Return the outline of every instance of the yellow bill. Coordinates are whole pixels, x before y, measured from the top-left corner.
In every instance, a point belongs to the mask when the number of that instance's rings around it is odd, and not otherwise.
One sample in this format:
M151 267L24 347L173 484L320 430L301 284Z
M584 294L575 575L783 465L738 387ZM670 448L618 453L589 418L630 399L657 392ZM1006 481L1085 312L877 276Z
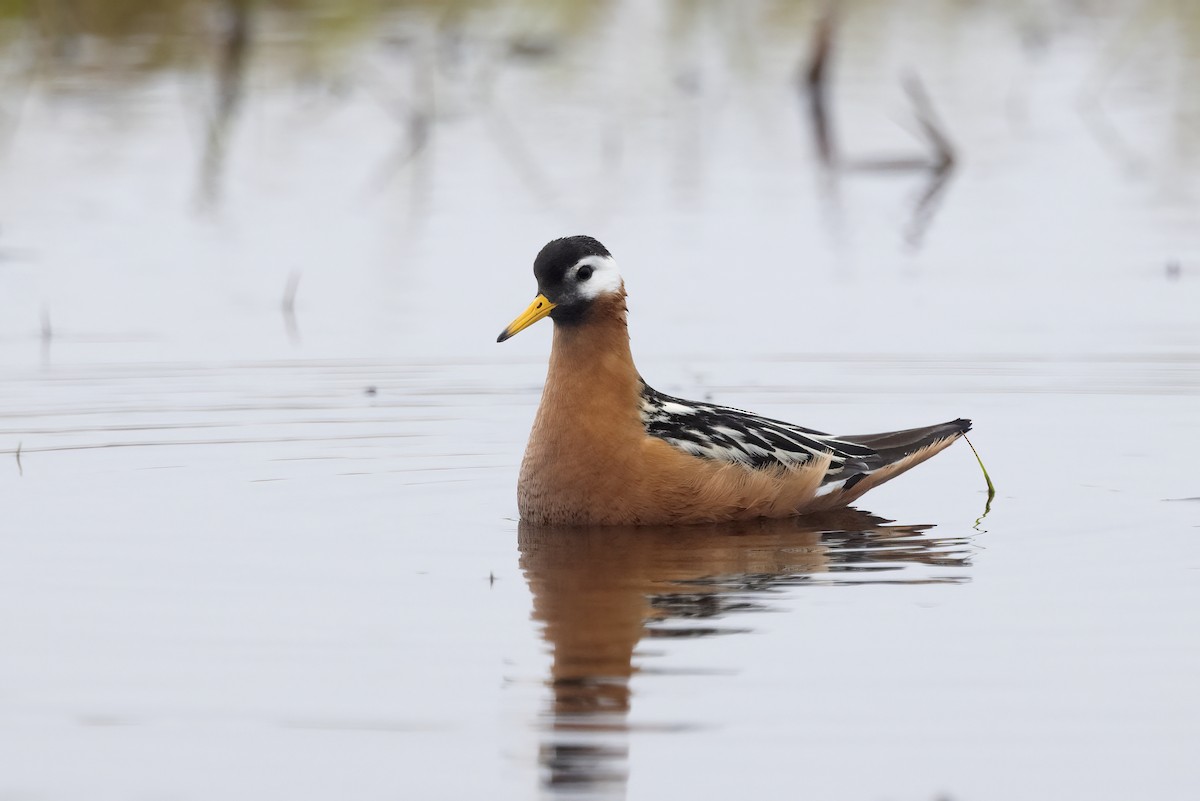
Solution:
M556 305L543 295L539 294L523 313L514 320L497 338L497 342L503 342L517 333L549 315Z

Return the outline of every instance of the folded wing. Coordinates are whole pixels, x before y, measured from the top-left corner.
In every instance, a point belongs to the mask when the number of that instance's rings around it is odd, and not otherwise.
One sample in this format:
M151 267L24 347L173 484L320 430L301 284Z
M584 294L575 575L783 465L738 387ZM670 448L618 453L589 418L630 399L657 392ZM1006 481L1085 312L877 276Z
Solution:
M642 382L641 415L646 433L697 457L746 465L753 468L800 467L819 455L830 454L830 465L822 482L847 489L874 471L892 464L944 439L956 438L970 429L970 421L962 419L936 425L879 434L836 436L733 408L685 400L660 393Z

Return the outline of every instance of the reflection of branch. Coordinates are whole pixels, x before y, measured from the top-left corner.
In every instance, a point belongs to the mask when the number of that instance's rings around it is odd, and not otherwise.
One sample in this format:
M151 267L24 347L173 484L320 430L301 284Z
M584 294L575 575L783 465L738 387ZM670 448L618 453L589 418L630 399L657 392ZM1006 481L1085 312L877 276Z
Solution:
M925 234L939 206L953 172L952 165L934 167L929 174L929 181L917 201L905 237L910 247L917 249L921 246Z
M281 308L289 338L293 345L298 344L300 339L299 331L295 311L295 301L301 276L299 271L293 271L289 276L285 288Z
M915 118L930 147L932 162L929 166L930 173L929 182L914 208L913 216L906 235L909 246L919 248L947 187L956 163L955 151L938 118L923 84L914 73L909 73L903 80L906 91L913 105Z
M432 138L435 119L435 101L430 72L434 67L416 61L421 57L419 52L411 58L413 92L410 97L395 99L383 96L375 87L380 83L391 85L382 75L373 83L365 84L371 96L398 121L403 130L403 135L389 154L383 159L370 182L370 188L374 191L381 191L403 169L418 158L425 150Z
M925 87L915 74L909 73L902 77L902 84L911 104L919 135L928 147L928 156L870 157L839 162L829 106L829 66L833 35L833 15L828 11L817 21L811 55L801 76L808 103L809 117L820 162L824 167L856 172L919 172L928 174L928 182L917 200L905 237L910 246L919 247L943 196L957 162L957 154L936 113Z
M431 113L424 109L415 107L407 110L403 124L405 136L377 169L371 185L374 190L382 190L400 170L419 156L427 145L431 137L433 121Z
M1145 41L1165 19L1161 12L1160 4L1142 3L1130 18L1116 28L1116 37L1107 43L1099 53L1080 89L1076 108L1087 130L1104 152L1128 172L1143 172L1149 156L1131 144L1108 114L1103 101L1109 85L1120 72L1126 69L1138 49L1145 46Z
M836 159L828 109L828 70L834 29L832 12L827 10L818 22L814 34L811 56L803 75L804 88L809 104L809 115L819 159L826 168L834 165Z
M526 185L531 193L547 204L553 204L557 194L538 162L515 127L505 115L497 103L493 103L485 118L489 124L488 129L496 145L512 166L516 174Z
M207 129L200 171L199 201L202 207L212 207L219 198L221 175L225 158L230 125L236 114L241 100L249 41L249 0L224 0L224 28L220 42L216 70L216 103Z
M47 305L42 305L40 320L41 322L41 333L40 337L43 362L49 362L51 347L53 339L53 332L51 322L50 312Z
M1111 157L1127 171L1136 172L1143 168L1144 157L1133 148L1112 121L1097 94L1086 94L1080 98L1076 106L1079 116L1085 124L1085 128L1105 153Z
M908 73L903 77L902 82L912 104L915 118L930 147L933 158L932 169L937 170L947 170L955 164L955 152L937 117L923 84L915 73Z
M539 160L504 110L496 88L505 66L505 57L524 60L544 60L554 58L560 50L559 42L552 40L513 39L509 42L506 50L490 64L490 68L479 69L469 88L476 102L476 109L497 149L532 195L547 205L554 205L559 194L548 175L539 165ZM619 161L619 150L605 150L605 157Z
M33 57L19 72L24 79L18 89L20 95L12 102L13 110L6 108L0 109L0 151L7 151L20 124L24 111L38 67L37 58Z
M937 174L951 171L956 165L956 153L935 112L923 84L915 74L909 73L902 78L902 83L913 107L913 116L917 124L918 133L928 146L930 153L926 156L871 157L849 160L845 165L846 170L858 172L882 172L927 171Z
M857 158L846 162L843 169L848 172L876 173L899 172L925 171L932 168L930 160L920 157L895 156L897 157L879 157Z

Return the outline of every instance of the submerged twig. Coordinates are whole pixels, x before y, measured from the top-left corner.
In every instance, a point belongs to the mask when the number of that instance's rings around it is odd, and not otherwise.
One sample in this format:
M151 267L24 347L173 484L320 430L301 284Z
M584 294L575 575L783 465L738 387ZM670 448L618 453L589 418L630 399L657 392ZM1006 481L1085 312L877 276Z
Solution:
M988 500L991 501L995 494L995 487L987 471L977 450L967 437L964 434L963 438L967 443L973 452L984 476L988 491Z

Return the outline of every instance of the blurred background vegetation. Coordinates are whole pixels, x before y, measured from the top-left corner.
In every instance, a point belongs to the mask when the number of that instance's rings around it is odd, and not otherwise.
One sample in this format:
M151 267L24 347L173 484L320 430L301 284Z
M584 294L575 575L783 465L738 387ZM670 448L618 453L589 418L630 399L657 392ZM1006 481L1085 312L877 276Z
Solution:
M569 230L586 230L636 244L647 262L700 258L713 272L753 240L801 239L808 281L825 264L851 275L852 263L905 264L949 213L955 220L921 269L959 274L973 263L981 276L1021 264L1108 271L1190 269L1193 252L1184 244L1200 207L1200 2L1183 0L370 0L0 0L0 248L10 270L0 270L0 337L25 338L45 306L91 330L113 327L92 300L96 254L102 254L113 283L146 290L145 330L169 329L178 322L156 308L177 289L182 264L202 275L216 259L264 274L255 303L265 310L303 272L308 291L326 275L326 293L349 293L346 263L365 265L353 307L378 302L380 319L419 289L411 286L382 301L372 289L396 266L469 261L462 231L484 232L515 251ZM212 252L214 233L188 226L223 213L222 252ZM140 278L146 272L175 264L175 278L153 287ZM1013 256L1004 249L1037 235L1037 251ZM237 293L212 278L205 290L215 295ZM1104 241L1123 229L1137 233L1124 244ZM296 220L323 220L321 232ZM714 222L735 229L717 238Z
M401 46L396 30L423 29L463 45L462 38L505 45L508 56L548 56L577 37L598 34L623 2L609 0L1 0L0 33L10 58L19 49L26 65L43 77L81 72L129 78L166 68L190 67L210 61L212 47L240 32L300 70L369 41ZM752 48L756 38L793 34L827 12L842 18L882 18L894 11L917 14L951 33L957 16L988 12L1008 21L1031 49L1042 46L1069 26L1105 18L1125 20L1123 33L1112 45L1114 58L1133 50L1140 39L1162 25L1192 58L1200 57L1200 5L1190 0L952 0L843 0L760 0L741 4L714 0L660 0L670 23L660 33L676 39L709 17L731 23L722 29L730 46Z

